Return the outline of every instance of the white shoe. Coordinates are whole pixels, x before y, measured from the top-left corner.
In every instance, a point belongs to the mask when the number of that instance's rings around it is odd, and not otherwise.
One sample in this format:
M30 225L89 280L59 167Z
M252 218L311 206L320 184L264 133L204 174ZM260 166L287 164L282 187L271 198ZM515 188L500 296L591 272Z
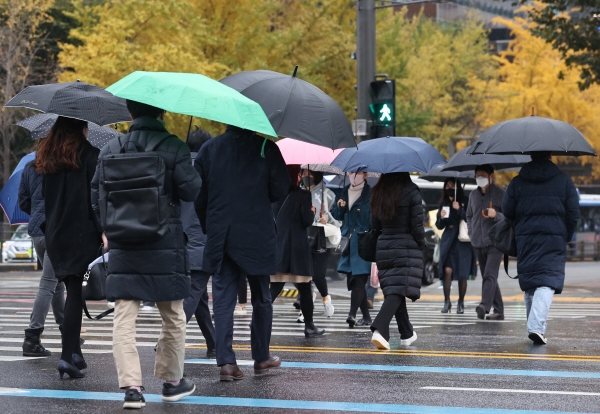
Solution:
M377 330L376 329L373 333L371 342L379 349L387 350L391 349L389 344Z
M327 296L323 298L324 314L327 318L333 316L334 312L334 306L332 305L332 301L330 295Z
M401 339L400 344L401 342L401 345L409 346L410 345L417 340L417 334L414 330L413 333L412 337L411 337L407 339Z
M301 311L298 315L296 322L299 323L304 323L304 317Z
M247 310L244 306L243 309L241 306L237 305L234 311L234 316L244 316L247 314Z
M150 306L142 306L140 310L141 313L151 313L153 311L154 307Z
M111 301L107 302L107 307L110 308L114 308L115 306L115 302L109 302Z

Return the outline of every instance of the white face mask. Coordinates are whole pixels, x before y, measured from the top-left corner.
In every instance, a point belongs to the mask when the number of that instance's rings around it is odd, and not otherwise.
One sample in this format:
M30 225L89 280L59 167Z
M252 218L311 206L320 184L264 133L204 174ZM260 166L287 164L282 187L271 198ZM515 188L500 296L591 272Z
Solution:
M483 188L487 186L489 182L489 179L485 177L476 177L476 183L478 187Z
M361 173L350 173L349 175L350 181L353 186L357 186L362 184L364 181L364 175Z

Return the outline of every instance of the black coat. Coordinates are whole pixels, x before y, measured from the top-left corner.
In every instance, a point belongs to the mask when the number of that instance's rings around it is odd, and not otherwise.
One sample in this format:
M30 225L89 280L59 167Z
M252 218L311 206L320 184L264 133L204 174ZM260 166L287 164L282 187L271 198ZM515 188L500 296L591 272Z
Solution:
M18 191L18 200L20 209L30 215L28 226L28 234L32 237L44 236L41 226L45 219L45 211L44 200L42 194L42 186L43 176L36 171L35 166L35 159L26 165L22 173L21 179Z
M519 284L523 291L539 287L552 287L556 293L561 293L564 285L567 242L572 239L579 216L579 198L575 187L570 177L560 171L558 167L548 160L535 160L523 166L518 176L513 179L508 188L503 201L502 208L504 215L515 223L515 236L517 247Z
M192 201L197 197L201 184L200 178L192 166L189 148L185 143L173 135L163 142L156 151L164 159L166 169L165 188L171 199L171 214L169 222L169 232L160 240L145 244L120 244L109 240L110 255L108 265L108 274L106 288L108 300L129 299L158 302L184 299L189 296L190 289L189 262L185 245L186 243L181 220L181 201ZM131 140L137 142L143 147L158 133L166 132L164 124L155 118L141 117L133 121L129 130ZM95 211L99 214L98 201L99 171L97 171L92 182L93 193L92 202ZM100 159L112 153L109 144L101 150Z
M414 301L420 298L420 291L424 267L423 252L425 248L423 218L423 211L421 194L417 186L411 182L404 189L396 211L396 217L389 220L380 220L372 215L372 228L383 230L377 241L376 261L379 272L380 285L385 296L392 294L404 296Z
M96 168L99 151L88 142L84 141L79 158L79 168L68 170L62 170L56 173L43 176L42 193L45 205L45 222L42 226L45 236L48 255L58 279L74 275L82 277L87 270L88 265L99 256L99 249L101 245L101 231L99 223L92 209L90 198L91 191L90 184Z
M476 260L473 248L470 242L462 242L458 240L459 228L461 220L466 220L466 213L468 206L468 199L465 197L460 203L460 208L456 210L452 207L451 202L443 202L440 204L435 225L440 230L444 230L440 243L439 279L443 279L445 264L449 259L453 270L452 275L454 280L468 280L469 276L477 274ZM441 219L441 211L442 207L450 207L450 213L449 217Z
M275 204L273 210L276 219L277 231L277 272L286 273L301 276L313 276L312 257L307 236L307 228L313 224L314 220L314 214L311 209L312 205L312 197L309 191L301 189L293 189L285 199Z
M193 270L202 270L202 265L204 252L204 248L206 241L206 235L204 234L194 207L194 202L185 202L181 201L181 217L183 228L188 240L186 248L187 247L190 269ZM194 159L198 153L194 152L191 154Z
M229 126L224 134L210 140L202 146L194 165L203 180L202 190L196 202L196 210L207 239L204 252L203 271L214 274L219 273L223 258L226 253L247 275L263 275L268 276L275 273L277 257L276 229L271 204L285 198L288 192L290 181L285 163L277 145L247 130ZM264 147L264 158L262 153Z

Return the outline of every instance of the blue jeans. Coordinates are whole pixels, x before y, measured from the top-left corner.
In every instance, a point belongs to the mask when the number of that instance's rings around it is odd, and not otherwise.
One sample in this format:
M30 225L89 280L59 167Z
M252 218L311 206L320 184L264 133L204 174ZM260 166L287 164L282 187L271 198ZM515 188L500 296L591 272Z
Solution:
M547 287L540 287L528 290L524 292L524 297L527 314L527 324L528 332L532 333L533 332L540 333L545 335L546 329L546 322L554 293L554 289Z

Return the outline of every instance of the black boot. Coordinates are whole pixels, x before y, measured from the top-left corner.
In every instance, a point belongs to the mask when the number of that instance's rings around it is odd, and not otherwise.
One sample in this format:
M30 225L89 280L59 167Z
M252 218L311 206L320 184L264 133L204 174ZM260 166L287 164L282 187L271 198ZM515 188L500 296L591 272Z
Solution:
M464 302L459 300L457 305L457 309L456 313L459 314L464 314Z
M40 341L40 336L43 331L43 327L42 329L25 329L25 338L22 346L23 352L23 356L34 357L43 357L50 356L51 352L45 349L42 345Z
M318 336L323 335L326 331L322 328L317 328L314 324L309 325L305 325L305 331L304 329L305 336L306 338Z
M446 300L444 304L444 306L442 310L441 309L441 313L450 313L452 306L451 302L450 300Z

